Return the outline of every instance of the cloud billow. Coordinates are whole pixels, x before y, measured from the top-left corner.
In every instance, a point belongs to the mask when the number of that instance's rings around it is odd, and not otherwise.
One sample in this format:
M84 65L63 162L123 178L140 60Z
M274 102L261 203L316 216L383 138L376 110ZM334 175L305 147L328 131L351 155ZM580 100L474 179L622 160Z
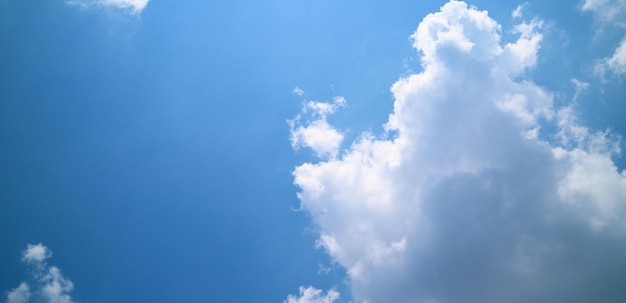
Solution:
M437 12L425 17L412 37L414 46L420 54L423 71L398 80L391 89L396 102L385 128L396 135L392 138L364 134L342 152L336 144L318 162L299 165L293 172L302 208L311 214L320 234L318 242L336 262L347 270L354 299L358 302L620 302L626 300L626 293L620 283L626 275L626 236L625 231L626 173L620 172L610 158L620 152L619 138L607 132L594 132L579 124L571 107L556 107L553 103L553 94L525 77L524 72L535 67L542 37L542 21L535 19L518 24L514 30L518 35L517 41L503 43L500 36L501 26L486 13L459 1L450 1ZM541 133L544 124L554 125L558 130L551 137ZM306 146L306 140L300 140L298 147Z

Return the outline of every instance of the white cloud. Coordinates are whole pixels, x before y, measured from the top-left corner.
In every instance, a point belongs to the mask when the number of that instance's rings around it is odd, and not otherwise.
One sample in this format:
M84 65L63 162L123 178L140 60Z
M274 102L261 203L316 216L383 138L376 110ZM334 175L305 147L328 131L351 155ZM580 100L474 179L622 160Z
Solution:
M340 294L336 291L331 289L324 295L322 291L313 287L299 287L299 296L289 295L285 303L333 303L339 298Z
M526 3L521 4L517 6L515 10L511 13L512 18L517 19L517 18L521 18L524 10L528 5L527 1Z
M27 303L30 297L30 287L24 282L22 282L19 286L8 293L7 298L7 302L10 303Z
M28 244L27 249L22 252L22 260L28 262L43 262L52 255L51 251L46 247L40 243L35 245Z
M31 272L35 287L33 291L27 283L22 282L19 287L9 292L7 296L8 303L21 303L34 302L57 303L70 303L74 302L71 297L70 294L74 287L72 282L64 276L59 268L55 266L49 266L45 261L53 255L50 250L40 243L36 245L27 244L27 249L22 252L22 261L27 263L33 266Z
M590 86L590 84L586 82L584 82L574 78L573 77L570 81L574 86L575 90L575 94L573 98L575 100L577 100L581 94L582 94L588 91Z
M147 5L149 1L150 0L101 0L100 2L101 4L106 6L110 6L122 9L129 9L134 13L140 13Z
M582 10L592 12L597 20L602 24L607 24L617 26L623 30L626 29L626 0L585 0L582 6ZM625 35L617 48L616 48L611 56L603 59L596 69L596 72L602 75L609 71L615 74L620 75L626 73L626 37Z
M298 96L302 96L304 95L304 91L300 88L299 87L295 87L292 91L292 93L298 95Z
M626 0L585 0L582 6L582 11L590 11L597 15L599 19L603 22L610 22L615 23L620 26L626 26Z
M69 5L76 6L84 8L94 7L107 8L112 8L117 9L128 12L132 14L140 14L145 8L150 0L68 0L65 2Z
M553 94L525 77L525 71L535 66L542 38L540 20L519 23L516 28L518 41L503 44L500 39L501 26L484 12L457 1L450 1L438 12L425 17L413 36L414 46L421 54L423 71L398 80L391 88L395 101L394 108L385 127L398 135L391 139L364 134L341 153L335 148L335 157L321 157L320 162L300 164L293 172L302 208L310 213L319 231L318 245L347 270L356 302L527 302L533 301L618 302L626 299L619 282L608 279L624 275L625 271L614 265L626 263L626 173L619 171L610 157L620 153L620 138L607 132L594 132L579 124L571 107L555 108ZM321 120L331 129L323 113L333 114L332 103L321 106L306 107L319 115L309 125ZM547 142L539 136L543 124L556 125L556 142ZM611 300L597 295L616 294Z
M59 268L52 266L48 268L47 274L41 279L44 283L41 289L41 293L44 298L50 303L69 303L73 302L69 294L73 289L73 284L71 281L64 277Z
M619 46L615 50L613 55L605 60L605 67L617 74L622 74L626 73L626 36L621 42Z
M316 154L321 156L326 155L331 156L335 156L343 139L343 135L333 128L324 120L315 120L305 127L302 126L292 129L292 135L291 139L292 145L296 149L304 146L309 147L314 150Z
M337 154L344 137L342 133L329 125L327 121L328 116L334 114L336 110L346 106L346 101L343 97L339 96L334 98L333 103L308 101L303 108L302 114L293 119L288 121L291 132L290 138L293 149L298 149L302 147L310 147L319 157L333 157ZM302 115L309 115L309 120L303 121ZM301 96L296 90L293 91Z

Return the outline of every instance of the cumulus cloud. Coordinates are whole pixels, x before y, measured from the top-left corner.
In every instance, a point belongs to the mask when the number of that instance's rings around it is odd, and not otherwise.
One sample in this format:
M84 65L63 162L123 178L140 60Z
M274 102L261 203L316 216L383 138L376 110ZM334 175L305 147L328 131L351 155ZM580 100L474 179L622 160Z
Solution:
M331 289L325 294L320 290L310 286L308 287L299 287L299 296L289 295L287 299L284 303L333 303L339 298L340 294L336 291Z
M13 303L41 302L52 303L70 303L74 302L71 297L70 294L74 287L72 282L64 276L59 268L55 266L49 266L45 261L52 256L51 250L41 243L34 245L28 244L26 249L22 253L22 261L32 266L31 274L34 284L34 289L24 281L16 288L8 292L7 297L7 303Z
M86 8L93 7L108 8L112 8L120 10L134 14L140 14L145 8L150 0L68 0L65 2L69 5L81 7Z
M424 18L413 35L413 45L421 56L422 72L399 79L391 88L395 101L393 111L384 127L396 136L392 138L364 134L340 153L333 144L334 157L322 157L316 162L305 163L295 168L293 174L302 208L310 213L319 231L318 243L349 275L353 297L358 302L569 302L620 302L626 299L620 280L625 274L626 253L626 173L618 170L611 158L620 153L620 138L607 131L593 131L580 124L572 107L556 108L552 93L532 82L524 74L536 65L542 37L540 20L521 21L516 27L518 39L509 43L501 40L501 26L484 11L453 0ZM324 115L317 112L318 118L303 122L297 117L300 127L319 127L315 122L323 121L324 129L337 131L328 124ZM292 146L310 146L302 137L293 142L299 128L292 126ZM557 128L551 135L541 131L545 124Z
M626 0L585 0L582 6L582 10L592 12L597 20L603 24L607 24L619 27L623 32L626 28ZM613 72L615 74L620 75L626 73L626 36L624 36L619 44L616 48L611 56L603 59L601 63L597 67L597 72L603 74L607 71Z

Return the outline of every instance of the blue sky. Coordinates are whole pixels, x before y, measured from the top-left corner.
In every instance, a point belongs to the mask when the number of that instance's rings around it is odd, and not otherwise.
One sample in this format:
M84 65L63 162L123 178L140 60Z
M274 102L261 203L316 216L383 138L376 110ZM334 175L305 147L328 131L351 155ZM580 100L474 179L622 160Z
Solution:
M290 303L375 302L624 302L626 295L620 283L626 276L626 211L626 160L622 155L626 108L626 2L619 0L501 2L413 1L232 1L228 2L137 0L0 0L0 239L0 290L5 302L286 302Z

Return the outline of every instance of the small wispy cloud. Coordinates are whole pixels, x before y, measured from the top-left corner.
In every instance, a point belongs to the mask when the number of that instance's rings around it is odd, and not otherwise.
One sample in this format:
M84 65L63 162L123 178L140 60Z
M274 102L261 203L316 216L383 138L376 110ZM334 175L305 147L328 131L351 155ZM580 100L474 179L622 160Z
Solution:
M614 26L618 28L623 32L626 31L626 0L585 0L581 8L584 11L591 12L596 20L601 24ZM626 74L626 34L616 48L611 56L601 59L600 63L596 66L596 73L603 77L608 72L617 75L621 75Z
M84 8L111 8L127 12L131 14L138 15L145 9L148 4L150 0L67 0L65 3L69 5Z
M308 101L303 107L302 112L293 119L287 121L290 127L290 139L292 147L297 150L303 147L311 148L318 156L325 157L333 157L337 155L340 146L344 138L342 133L330 125L327 121L327 117L333 114L339 109L345 107L347 103L344 97L338 96L334 98L332 103L326 102ZM299 95L303 94L302 90L296 88L293 92Z
M527 2L517 6L515 10L513 10L511 14L512 18L516 19L521 18L524 10L528 5L528 2Z
M308 287L300 287L298 296L293 295L289 295L287 299L284 303L333 303L339 298L340 294L336 291L332 289L325 294L320 290L310 286Z
M35 245L28 244L27 249L23 251L22 258L23 261L28 262L40 263L45 261L46 259L51 257L52 255L51 251L40 243Z
M26 249L22 253L22 261L32 267L30 271L33 287L26 282L21 282L19 286L11 290L7 294L7 303L13 303L43 302L48 303L70 303L74 302L70 295L74 287L73 283L63 275L61 270L57 267L48 265L46 260L52 256L52 252L43 244L39 243L34 245L28 244Z
M298 95L298 96L302 96L304 95L304 91L300 88L299 87L295 87L292 91L292 93Z

